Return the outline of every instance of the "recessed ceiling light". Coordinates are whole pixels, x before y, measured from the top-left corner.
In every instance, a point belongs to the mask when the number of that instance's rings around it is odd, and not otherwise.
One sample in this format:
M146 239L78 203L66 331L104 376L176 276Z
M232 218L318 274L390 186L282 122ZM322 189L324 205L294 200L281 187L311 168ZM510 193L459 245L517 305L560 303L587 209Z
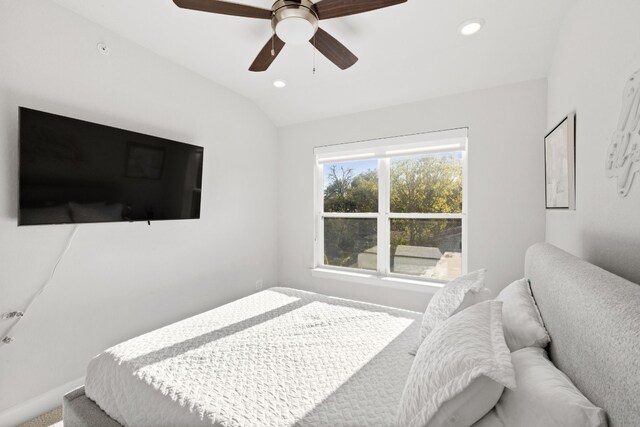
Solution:
M104 55L109 55L110 51L109 47L105 44L105 43L101 42L97 44L97 48L100 53Z
M286 82L282 80L277 80L273 82L273 85L277 88L282 88L286 87Z
M461 35L467 36L472 35L480 31L484 24L484 19L475 19L469 20L464 22L459 26L458 31Z

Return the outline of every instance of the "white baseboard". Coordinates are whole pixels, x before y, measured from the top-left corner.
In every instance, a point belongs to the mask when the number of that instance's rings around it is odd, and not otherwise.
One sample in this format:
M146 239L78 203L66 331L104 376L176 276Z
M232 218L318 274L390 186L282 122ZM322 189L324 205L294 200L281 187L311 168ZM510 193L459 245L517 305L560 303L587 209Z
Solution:
M0 413L0 427L10 427L17 426L57 407L62 405L63 397L67 392L84 384L84 376L62 385L43 394L18 405L8 409Z

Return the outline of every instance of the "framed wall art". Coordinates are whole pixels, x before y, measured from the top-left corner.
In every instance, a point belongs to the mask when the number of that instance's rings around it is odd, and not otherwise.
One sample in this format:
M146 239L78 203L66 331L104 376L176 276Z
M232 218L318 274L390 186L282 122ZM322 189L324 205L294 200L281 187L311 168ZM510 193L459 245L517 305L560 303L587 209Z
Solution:
M549 133L545 138L545 185L546 209L562 209L575 210L576 197L575 190L576 185L575 178L575 153L576 115L573 113L568 116Z

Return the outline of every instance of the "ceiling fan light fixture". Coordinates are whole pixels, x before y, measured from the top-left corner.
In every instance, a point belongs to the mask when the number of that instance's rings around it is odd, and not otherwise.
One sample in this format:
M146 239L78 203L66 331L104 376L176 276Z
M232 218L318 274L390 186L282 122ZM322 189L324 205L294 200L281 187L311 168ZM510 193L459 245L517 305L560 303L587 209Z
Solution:
M301 45L310 41L318 29L318 18L315 12L314 5L310 0L279 0L274 3L273 8L272 27L277 36L286 44Z
M307 43L313 36L316 30L316 27L306 19L301 17L292 16L284 19L278 22L275 29L277 36L287 44L300 45Z
M275 80L273 83L274 87L281 89L282 88L286 87L286 82L282 80Z
M484 25L485 21L480 18L472 19L464 22L459 26L458 31L461 35L465 36L469 36L475 34L481 30Z

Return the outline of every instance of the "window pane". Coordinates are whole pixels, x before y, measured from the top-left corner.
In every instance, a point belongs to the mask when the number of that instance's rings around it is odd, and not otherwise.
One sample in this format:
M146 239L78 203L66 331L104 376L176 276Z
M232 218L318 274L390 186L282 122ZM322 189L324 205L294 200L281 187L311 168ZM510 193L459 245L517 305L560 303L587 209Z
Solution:
M324 164L323 168L324 182L324 212L365 213L377 212L378 208L378 160L366 160L364 161L356 161Z
M462 177L463 168L461 151L396 158L391 159L391 211L397 213L462 213Z
M449 281L454 279L461 275L462 269L462 219L392 219L390 224L391 234L391 253L390 268L393 273L410 275Z
M377 219L370 219L324 218L324 265L356 268L370 270L377 270Z

